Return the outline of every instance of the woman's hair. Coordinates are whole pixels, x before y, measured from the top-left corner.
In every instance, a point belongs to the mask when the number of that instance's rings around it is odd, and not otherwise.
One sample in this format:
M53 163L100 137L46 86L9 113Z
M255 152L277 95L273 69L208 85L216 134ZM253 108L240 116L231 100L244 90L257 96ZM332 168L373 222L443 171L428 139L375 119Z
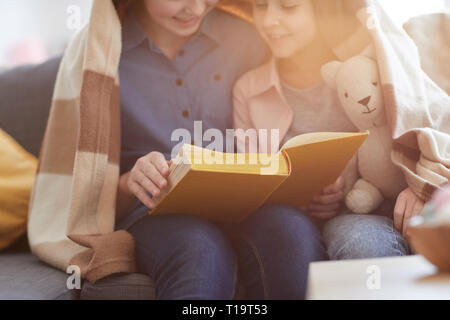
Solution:
M119 16L120 21L123 23L127 14L127 10L129 5L134 1L137 1L135 0L113 0L114 5Z

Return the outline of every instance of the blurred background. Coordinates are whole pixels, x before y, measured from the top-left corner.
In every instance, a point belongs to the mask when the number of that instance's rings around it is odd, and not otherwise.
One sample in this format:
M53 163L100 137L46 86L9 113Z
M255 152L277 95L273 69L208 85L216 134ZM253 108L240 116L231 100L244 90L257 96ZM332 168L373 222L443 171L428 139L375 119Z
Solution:
M6 69L23 64L33 64L40 63L55 55L61 54L73 35L84 25L89 21L90 11L93 0L0 0L0 70ZM428 13L450 10L450 0L378 0L396 23L400 26L411 17Z

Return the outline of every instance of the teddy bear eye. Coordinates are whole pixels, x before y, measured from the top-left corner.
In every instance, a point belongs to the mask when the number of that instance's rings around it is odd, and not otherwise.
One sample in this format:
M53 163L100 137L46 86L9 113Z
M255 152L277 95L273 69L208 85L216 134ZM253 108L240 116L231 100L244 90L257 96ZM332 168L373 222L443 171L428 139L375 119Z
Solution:
M372 83L376 88L378 86L378 82L372 82Z
M348 93L346 91L344 95L346 99L347 97L348 99Z

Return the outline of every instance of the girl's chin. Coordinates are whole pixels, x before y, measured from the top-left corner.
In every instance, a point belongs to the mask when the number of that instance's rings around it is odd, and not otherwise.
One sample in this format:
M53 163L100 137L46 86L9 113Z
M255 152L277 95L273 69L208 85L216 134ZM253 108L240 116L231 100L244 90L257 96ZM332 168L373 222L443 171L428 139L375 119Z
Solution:
M271 46L271 50L274 57L280 59L285 59L294 56L295 52L295 51L285 48L275 47Z

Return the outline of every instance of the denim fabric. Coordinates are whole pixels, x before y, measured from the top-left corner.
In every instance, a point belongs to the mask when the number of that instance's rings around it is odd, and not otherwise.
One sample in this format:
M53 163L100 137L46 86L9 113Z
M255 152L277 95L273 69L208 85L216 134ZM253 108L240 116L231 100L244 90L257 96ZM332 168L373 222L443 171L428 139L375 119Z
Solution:
M323 230L323 235L327 248L330 260L353 259L358 259L397 256L409 255L410 249L406 241L394 228L392 218L386 216L374 215L366 215L348 214L338 216L332 219L325 224Z
M100 279L94 283L90 283L89 281L85 281L80 292L80 300L155 300L154 282L146 275L138 273L116 273Z
M157 299L231 299L237 296L238 281L243 285L246 299L303 299L305 295L309 262L327 259L326 251L320 233L308 218L297 210L287 206L266 205L252 214L239 224L227 223L214 223L195 216L175 214L158 216L145 216L133 224L129 229L136 241L136 257L139 269L154 279Z

